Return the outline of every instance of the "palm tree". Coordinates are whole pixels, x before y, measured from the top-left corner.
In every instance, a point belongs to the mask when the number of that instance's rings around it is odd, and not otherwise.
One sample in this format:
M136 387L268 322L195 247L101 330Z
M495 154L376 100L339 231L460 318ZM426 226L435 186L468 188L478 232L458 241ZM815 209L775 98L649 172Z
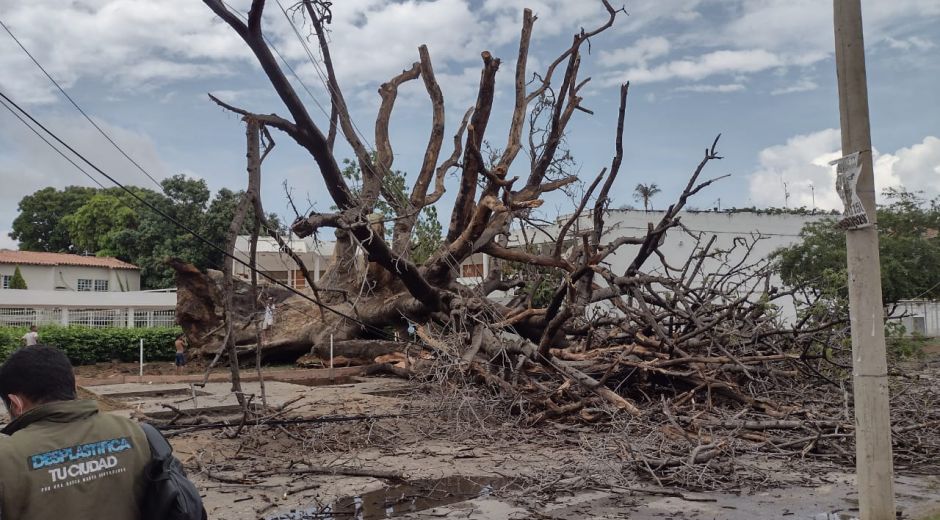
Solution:
M649 211L651 208L650 203L650 199L661 191L656 183L652 183L648 185L638 183L634 191L634 196L635 200L643 202L645 211Z

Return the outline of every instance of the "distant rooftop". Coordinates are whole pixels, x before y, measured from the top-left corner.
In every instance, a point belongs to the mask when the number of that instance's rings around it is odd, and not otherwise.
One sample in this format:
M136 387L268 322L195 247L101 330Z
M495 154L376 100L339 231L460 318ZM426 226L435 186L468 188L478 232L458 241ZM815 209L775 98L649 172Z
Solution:
M105 257L85 256L72 254L24 251L17 251L2 249L0 253L0 264L34 265L49 266L68 266L97 267L117 269L140 270L137 266L112 257Z

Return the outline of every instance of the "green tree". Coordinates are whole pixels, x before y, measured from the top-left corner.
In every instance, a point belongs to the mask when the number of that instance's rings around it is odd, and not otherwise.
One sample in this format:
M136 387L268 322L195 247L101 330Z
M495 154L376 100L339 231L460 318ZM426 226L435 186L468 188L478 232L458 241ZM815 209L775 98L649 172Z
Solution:
M70 186L61 190L51 187L44 188L24 197L18 204L19 213L12 223L12 230L8 236L19 242L19 249L30 251L75 253L79 252L70 235L64 218L74 212L100 190L94 188L75 186Z
M19 265L15 269L15 270L11 280L9 284L9 289L21 289L23 290L28 289L27 284L22 274Z
M423 264L438 250L443 243L443 232L435 206L427 206L422 209L414 228L411 238L411 248L412 260L418 264ZM405 173L399 170L395 170L383 178L383 187L374 209L381 216L385 223L386 240L391 240L393 231L393 220L397 215L396 208L407 208L409 203L407 193ZM349 186L354 198L358 198L362 188L362 173L357 162L349 159L344 159L342 174L349 182Z
M229 225L243 192L221 189L213 198L205 180L176 175L161 181L162 192L136 187L130 187L134 194L182 224L205 237L209 244L197 239L123 190L116 188L101 189L70 187L62 191L46 188L25 197L20 204L21 213L14 222L14 230L23 250L81 253L115 257L141 267L142 287L150 289L173 287L175 274L164 262L169 257L176 257L192 263L200 269L221 269L224 255L213 246L224 246ZM250 210L242 235L250 232L255 218ZM275 215L267 215L273 226L282 226Z
M646 184L639 183L635 188L634 195L635 200L639 202L642 201L644 205L644 210L648 212L651 208L650 201L652 197L661 192L661 190L656 183Z
M938 199L927 202L915 193L891 189L883 194L888 203L878 209L879 244L883 297L884 303L893 303L903 299L940 297L940 238L936 235L940 227L940 207ZM801 232L802 242L779 250L774 253L777 268L783 281L790 286L808 286L822 296L832 299L847 299L847 289L845 232L837 228L835 218L806 224Z
M429 206L424 208L415 226L411 241L412 253L412 260L418 264L423 264L435 253L440 249L443 243L443 232L435 206Z
M100 256L114 256L130 259L120 241L121 234L130 229L136 228L139 223L136 211L129 206L119 195L104 192L95 194L84 204L72 213L64 217L63 221L74 244L80 253L96 254Z

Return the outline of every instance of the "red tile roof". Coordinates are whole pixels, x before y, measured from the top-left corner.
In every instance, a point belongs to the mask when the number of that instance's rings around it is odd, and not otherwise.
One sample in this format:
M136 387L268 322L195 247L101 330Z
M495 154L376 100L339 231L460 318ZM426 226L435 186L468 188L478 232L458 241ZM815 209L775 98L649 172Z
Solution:
M0 252L0 264L42 265L49 266L61 265L120 269L139 270L137 266L122 261L112 257L104 257L84 256L72 254L25 251L15 251L3 249Z

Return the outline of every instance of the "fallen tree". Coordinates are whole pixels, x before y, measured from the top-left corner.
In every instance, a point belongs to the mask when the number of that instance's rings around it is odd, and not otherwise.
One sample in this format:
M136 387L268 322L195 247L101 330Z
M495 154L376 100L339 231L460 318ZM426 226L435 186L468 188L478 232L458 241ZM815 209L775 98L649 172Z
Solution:
M233 279L230 262L225 272L202 273L178 261L178 318L197 351L219 358L226 350L234 367L239 355L291 360L308 353L377 362L395 374L440 382L470 382L489 389L530 424L561 417L590 422L643 415L661 436L685 447L653 457L636 456L632 462L656 479L675 478L669 469L710 462L743 440L777 452L805 452L843 443L852 418L832 410L833 393L826 393L827 407L813 407L803 400L818 388L842 389L845 373L837 352L845 340L845 316L800 289L782 290L772 285L770 265L749 255L760 236L738 238L730 250L714 248L715 237L694 233L682 227L681 214L689 199L718 179L702 180L705 167L719 158L716 139L705 151L682 191L660 220L638 236L622 236L605 225L612 188L621 170L628 85L621 86L612 160L578 196L571 213L555 226L545 226L534 217L546 194L569 187L580 179L563 171L565 130L577 112L592 113L582 105L581 91L590 79L579 78L583 46L612 26L620 12L601 0L606 17L594 30L581 30L543 72L530 75L527 63L536 16L524 10L514 77L514 105L503 149L483 153L491 118L500 59L483 51L477 99L459 123L451 153L443 157L445 112L428 47L418 48L418 61L381 86L373 150L368 149L351 118L333 66L326 30L331 16L329 2L303 0L293 7L307 18L320 48L332 108L327 131L310 116L264 38L261 23L265 0L254 0L246 22L219 0L203 1L247 43L289 113L289 117L254 112L213 99L219 105L242 116L249 126L249 187L242 204L258 204L260 158L250 143L269 128L286 134L311 155L337 211L297 216L291 232L305 238L332 231L336 240L332 266L316 281L274 228L269 231L306 276L307 291ZM390 184L394 155L388 127L400 85L420 78L432 103L432 126L426 151L409 190L403 192ZM456 190L444 244L423 264L411 260L411 242L421 209L439 202L445 190ZM495 259L487 277L473 287L458 283L460 264L478 252ZM355 153L362 186L350 186L338 165L332 146L340 133ZM668 232L689 234L697 245L687 258L667 258L660 249ZM904 432L913 432L934 419L912 404ZM519 228L537 229L541 237L510 246L508 236ZM610 260L629 245L633 254L626 270L613 272ZM794 300L799 314L789 324L780 319L777 303ZM266 305L277 309L277 318L262 338L259 329ZM395 216L386 222L375 216L380 201L391 207ZM451 170L458 174L455 187L445 181ZM529 158L525 165L517 159L524 149ZM703 270L706 259L719 267ZM777 438L772 432L796 433Z
M249 186L229 233L229 250L250 204L260 220L264 214L257 196L261 183L257 136L269 128L283 132L311 154L338 211L297 216L290 231L303 238L332 229L336 239L333 263L317 282L275 229L271 232L304 273L310 290L302 293L273 285L262 289L232 278L230 260L224 273L199 273L178 262L179 320L193 344L205 352L257 352L271 359L295 358L307 352L322 353L332 344L335 355L365 359L389 354L394 333L405 339L409 324L419 324L419 341L401 342L398 350L416 358L402 362L408 367L441 357L445 349L434 347L429 335L443 336L443 344L457 347L468 369L498 387L530 368L574 383L622 409L637 413L637 407L622 396L634 385L609 387L626 370L642 369L643 378L667 377L694 390L717 390L746 401L732 386L696 372L693 363L709 367L715 358L745 379L767 362L786 361L785 355L802 342L813 342L827 324L810 331L783 329L766 307L786 294L772 294L766 271L740 261L722 273L705 276L699 271L705 257L727 254L704 245L675 269L659 249L670 229L681 231L680 213L689 199L716 180L700 180L707 165L718 158L717 138L705 152L682 192L657 224L640 236L620 236L604 226L610 192L621 169L628 84L621 87L611 166L600 172L579 198L571 215L549 235L549 247L509 246L507 239L515 226L530 224L545 195L579 181L558 166L567 156L564 144L567 126L577 112L592 113L582 105L581 91L591 78L579 78L583 47L613 25L620 11L601 0L606 17L594 30L581 30L543 72L530 75L527 64L536 16L524 10L514 77L514 105L504 147L484 158L483 145L492 111L500 60L484 50L476 103L463 118L454 137L452 153L443 158L445 110L427 46L418 48L418 61L380 87L381 104L375 123L375 151L368 149L351 118L333 66L327 35L331 3L305 0L293 7L308 20L321 50L332 107L327 133L314 121L281 68L262 33L263 0L254 0L246 21L218 0L203 1L247 43L291 116L254 113L212 98L220 106L241 115L249 127ZM421 78L432 105L432 128L426 152L409 193L401 193L388 184L394 160L389 124L400 85ZM446 188L457 190L444 245L421 266L412 262L409 247L420 210L440 200ZM460 263L479 252L496 259L488 277L473 288L458 283ZM362 174L362 186L350 187L339 167L332 148L338 132L348 141ZM558 283L544 303L520 288L537 286L517 266L529 266ZM627 244L637 249L625 272L613 273L608 260ZM275 305L278 318L261 342L257 329L264 305ZM375 213L380 200L395 211L392 223L376 222ZM655 256L666 269L657 275L644 272L644 265ZM493 292L516 289L509 302L492 298ZM446 186L449 171L457 170L458 186ZM598 379L594 374L597 362L608 365ZM516 160L524 148L530 159L526 165ZM616 353L622 344L632 350Z

